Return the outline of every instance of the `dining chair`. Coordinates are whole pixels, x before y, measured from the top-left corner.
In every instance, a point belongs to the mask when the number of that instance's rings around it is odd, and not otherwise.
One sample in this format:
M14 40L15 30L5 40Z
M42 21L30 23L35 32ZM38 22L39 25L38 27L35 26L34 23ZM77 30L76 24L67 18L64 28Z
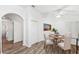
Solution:
M65 52L71 53L71 34L65 34L64 37L64 42L58 43L58 45L60 49L59 50L61 49L62 51L62 53L67 53Z
M45 38L44 45L45 51L48 52L47 47L50 46L52 47L52 52L53 50L53 41L50 40L54 38L51 38L49 37L50 33L50 31L45 31L44 34L44 40Z
M72 34L72 38L71 43L72 45L76 45L76 38L78 38L77 34L76 36L75 34L76 33ZM79 42L79 41L78 40L78 42ZM79 45L78 44L78 46L79 46Z
M72 38L71 42L72 48L72 53L76 53L77 49L76 51L77 47L79 50L79 42L78 40L78 45L76 41L78 37L79 36L74 34L76 33L72 33Z

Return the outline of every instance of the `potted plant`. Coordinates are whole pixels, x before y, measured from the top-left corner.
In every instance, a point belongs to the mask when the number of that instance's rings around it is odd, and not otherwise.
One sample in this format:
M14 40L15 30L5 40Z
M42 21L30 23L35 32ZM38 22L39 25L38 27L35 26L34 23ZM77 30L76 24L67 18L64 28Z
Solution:
M56 35L58 33L57 29L53 28L52 30Z

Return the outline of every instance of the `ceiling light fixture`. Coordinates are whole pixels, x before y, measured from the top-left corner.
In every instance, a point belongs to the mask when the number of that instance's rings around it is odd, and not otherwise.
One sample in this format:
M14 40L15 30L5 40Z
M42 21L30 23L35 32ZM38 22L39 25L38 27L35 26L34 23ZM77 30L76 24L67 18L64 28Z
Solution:
M59 12L56 16L58 18L60 18L63 14L63 12Z
M68 7L68 5L66 5L61 8L56 10L56 17L59 18L64 15L64 9Z

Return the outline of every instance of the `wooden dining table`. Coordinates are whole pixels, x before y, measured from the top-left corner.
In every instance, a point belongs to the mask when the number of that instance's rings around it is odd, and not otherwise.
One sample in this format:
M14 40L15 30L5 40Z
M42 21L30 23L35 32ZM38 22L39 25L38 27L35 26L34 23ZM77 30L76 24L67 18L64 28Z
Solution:
M64 40L64 35L56 34L51 34L50 33L49 38L52 38L50 40L54 42L54 46L55 50L54 48L54 53L58 52L58 48L57 50L58 44L59 42L64 41L63 38Z
M64 37L64 35L56 34L51 34L48 36L52 39L49 40L55 41L54 42L57 46L58 41L63 41Z

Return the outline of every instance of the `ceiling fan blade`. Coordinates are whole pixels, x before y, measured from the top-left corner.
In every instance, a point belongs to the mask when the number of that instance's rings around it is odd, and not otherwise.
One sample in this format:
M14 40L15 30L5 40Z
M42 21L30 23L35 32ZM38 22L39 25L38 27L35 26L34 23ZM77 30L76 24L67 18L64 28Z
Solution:
M64 15L65 12L62 10L66 10L64 9L66 8L70 5L64 5L64 6L54 11L54 13L56 16L59 15Z
M59 12L63 10L68 7L68 5L64 5L64 6L54 11L55 12Z

